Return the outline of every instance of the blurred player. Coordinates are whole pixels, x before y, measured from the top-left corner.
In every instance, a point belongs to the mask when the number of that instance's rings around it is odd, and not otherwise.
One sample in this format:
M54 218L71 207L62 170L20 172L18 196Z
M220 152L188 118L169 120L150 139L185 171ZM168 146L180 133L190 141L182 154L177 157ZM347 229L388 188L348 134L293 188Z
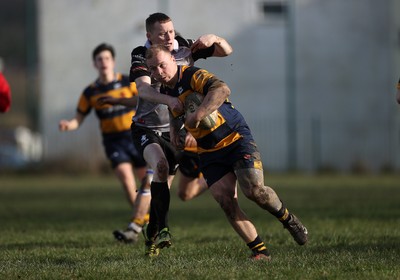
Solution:
M270 255L266 246L257 232L255 227L240 208L238 202L236 182L238 182L241 189L245 196L256 203L263 209L268 211L276 217L290 233L299 245L304 245L308 239L307 229L302 225L298 218L288 211L272 188L264 185L263 169L259 152L250 130L244 118L227 99L230 94L230 89L225 83L206 70L195 67L177 65L176 60L164 45L155 45L148 49L146 54L147 64L153 78L162 83L160 92L179 99L184 103L187 96L194 92L202 93L205 98L193 113L186 113L175 114L171 120L171 143L180 146L179 131L183 120L186 128L197 141L201 170L207 182L210 191L215 200L219 203L232 227L245 242L252 252L251 259L270 260ZM199 128L199 121L218 109L218 117L213 127L207 128Z
M3 64L1 58L0 61L0 112L3 113L7 112L10 108L11 104L11 92L10 87L7 81L2 72L3 68Z
M397 103L400 104L400 78L397 85L397 94L396 95Z
M213 34L203 35L195 41L185 39L175 34L175 30L171 19L163 13L155 13L146 18L146 31L147 41L144 46L140 46L134 49L131 54L131 60L130 81L136 83L139 94L139 99L131 129L134 143L140 147L146 161L154 172L153 179L151 183L151 194L150 221L144 228L143 232L146 248L145 254L149 256L157 256L160 248L171 246L171 237L168 224L168 215L170 200L169 187L178 167L178 151L170 144L169 133L169 114L168 105L172 111L182 111L183 107L179 100L158 93L157 89L159 85L153 82L145 61L146 50L153 44L164 44L180 64L187 65L193 64L196 60L213 56L226 56L232 52L231 46L223 39ZM123 99L116 102L127 105L132 104L129 99ZM111 105L115 100L110 99Z
M129 107L118 105L115 106L101 103L101 99L108 96L117 97L131 97L137 95L137 90L134 83L130 83L128 77L119 73L114 72L115 66L115 53L114 49L111 45L103 43L98 46L93 50L92 57L94 66L98 72L98 78L86 88L81 95L79 100L75 117L69 120L60 120L59 125L60 131L69 131L78 129L88 114L94 109L97 117L99 120L105 152L115 173L123 187L130 205L134 208L137 195L135 172L138 180L143 181L146 175L146 163L141 155L133 145L130 130L131 119L135 112L134 107ZM147 188L148 197L147 207L143 202L143 210L146 214L149 207L150 195ZM140 192L146 192L145 188L141 188Z

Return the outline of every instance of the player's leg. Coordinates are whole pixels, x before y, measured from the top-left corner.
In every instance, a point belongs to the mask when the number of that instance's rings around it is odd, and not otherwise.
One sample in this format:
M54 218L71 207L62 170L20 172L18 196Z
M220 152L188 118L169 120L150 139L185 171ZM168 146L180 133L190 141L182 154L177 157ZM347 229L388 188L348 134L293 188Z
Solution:
M144 223L145 217L148 212L150 198L148 198L146 203L146 199L141 197L146 195L146 191L143 186L142 182L146 176L147 166L141 152L134 143L129 132L125 137L120 137L118 140L118 151L111 152L111 157L116 160L117 159L132 162L134 167L134 172L135 176L141 183L139 190L135 186L135 192L136 198L133 209L133 217L125 230L117 230L113 232L114 237L119 241L123 241L127 243L136 242L140 232ZM149 186L147 190L148 195L150 193ZM116 143L117 139L114 139L113 143ZM134 177L132 181L136 183Z
M197 153L186 151L180 152L179 161L179 169L181 173L179 178L178 189L178 195L181 200L186 201L192 199L207 190L208 188L207 184L202 175L199 168L200 162L199 157Z
M264 186L263 170L256 168L245 168L235 170L241 189L246 197L255 202L262 208L268 211L276 217L290 233L299 245L303 245L307 242L308 236L307 230L294 214L290 213L281 201L275 191L270 186Z
M144 224L148 222L148 215L150 204L150 198L151 200L150 191L150 185L151 179L148 179L147 171L147 167L136 168L136 176L141 179L141 184L138 189L136 198L132 213L132 217L126 229L124 230L115 230L113 233L114 237L119 241L124 241L122 242L129 243L136 242L138 238ZM148 176L152 177L152 173Z
M114 172L116 176L120 182L126 195L129 204L133 207L136 197L136 184L135 177L133 171L133 167L131 161L131 156L129 152L126 148L126 146L131 144L130 132L128 132L117 136L109 137L104 137L103 141L103 145L105 150L106 155L110 162Z
M121 183L129 203L133 207L135 202L137 193L136 192L136 184L134 175L132 167L132 164L127 162L126 162L118 164L114 169L114 172L117 177Z
M150 217L149 224L147 228L147 236L153 239L159 230L158 237L156 244L159 248L168 247L171 245L168 223L168 216L170 201L170 195L168 182L169 176L169 164L164 151L158 143L153 143L146 146L143 153L144 158L153 171L154 173L150 188L151 192L150 213Z
M229 222L234 229L245 242L252 251L252 258L257 259L263 259L270 260L269 253L264 243L258 234L256 228L239 206L237 197L236 176L231 172L224 176L210 187L210 191L215 200L217 201L224 212Z
M153 170L146 167L144 171L144 177L142 177L141 184L139 188L134 209L132 215L132 226L135 227L137 232L140 232L144 224L148 222L149 211L150 205L151 195L150 190L150 186L153 176Z
M208 188L207 184L202 176L196 178L185 176L182 172L179 177L178 190L178 194L179 198L183 201L187 201L192 199L198 196L207 190Z

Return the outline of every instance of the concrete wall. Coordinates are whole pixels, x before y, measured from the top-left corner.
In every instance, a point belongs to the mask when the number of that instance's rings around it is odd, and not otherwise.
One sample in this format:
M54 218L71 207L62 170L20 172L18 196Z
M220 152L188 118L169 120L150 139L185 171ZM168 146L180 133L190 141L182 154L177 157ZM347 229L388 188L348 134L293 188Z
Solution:
M248 120L260 148L266 168L273 171L283 171L291 165L290 159L294 159L297 168L310 171L325 166L347 171L356 163L376 171L386 164L400 168L399 152L399 110L394 101L395 89L399 67L397 34L400 27L393 11L396 1L355 0L350 1L298 0L292 2L294 10L293 25L288 24L288 18L283 15L264 14L260 8L265 1L248 0L190 1L179 0L159 1L119 0L114 3L104 0L39 0L39 20L42 99L42 130L47 144L45 148L47 159L71 157L75 154L83 162L103 158L97 123L93 116L83 126L80 131L63 134L57 132L58 119L73 116L79 95L84 87L95 78L96 73L92 67L91 52L95 45L104 41L114 44L117 51L117 70L127 72L129 68L129 55L132 48L143 43L145 39L144 20L151 13L162 10L171 16L178 31L188 38L196 38L201 34L214 33L226 38L233 45L234 53L226 58L211 58L196 64L215 73L229 84L232 90L232 101ZM295 119L296 134L288 132L288 117ZM288 146L294 140L296 144L293 151ZM294 105L296 110L287 109Z
M394 87L392 69L394 63L392 51L394 46L391 35L392 25L390 0L381 2L360 0L346 1L304 1L297 1L296 14L297 100L298 107L297 114L300 129L302 121L306 126L308 121L314 119L319 128L317 139L308 137L307 126L299 131L299 147L305 151L309 150L319 155L312 162L304 156L300 165L311 167L316 164L331 166L338 166L342 169L347 169L356 164L363 164L367 167L376 170L394 161L399 142L392 143L399 131L394 116ZM318 142L318 151L312 150Z

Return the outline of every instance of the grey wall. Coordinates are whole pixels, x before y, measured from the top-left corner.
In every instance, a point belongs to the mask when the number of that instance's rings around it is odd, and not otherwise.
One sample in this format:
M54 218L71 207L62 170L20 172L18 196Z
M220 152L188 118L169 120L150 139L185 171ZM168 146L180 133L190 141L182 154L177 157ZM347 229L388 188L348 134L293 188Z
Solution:
M283 16L265 16L260 9L260 1L251 0L189 1L180 0L158 1L119 0L114 3L104 0L56 0L40 0L39 16L42 108L42 130L46 140L46 159L78 157L81 163L104 159L96 120L92 116L79 131L63 134L57 131L58 119L73 116L78 98L83 88L95 78L96 73L93 69L90 54L95 45L104 41L114 44L117 51L117 69L126 73L129 68L129 55L132 48L143 43L145 38L144 21L149 14L158 11L164 11L172 17L176 29L186 37L195 38L204 33L214 33L226 38L234 48L234 54L225 58L211 58L197 64L215 73L229 84L232 90L232 101L248 120L262 153L265 167L273 171L284 171L290 166L288 144L293 140L287 129L287 117L294 117L296 121L295 153L296 165L299 169L311 171L324 166L347 171L357 162L375 171L388 164L400 169L399 110L394 98L399 68L397 35L399 24L393 11L399 5L393 1L355 0L350 1L296 0L294 7L293 44L287 45L288 20ZM287 96L294 96L295 111L291 112L287 110ZM293 85L287 84L290 73L295 75ZM288 49L293 51L295 60L288 60Z

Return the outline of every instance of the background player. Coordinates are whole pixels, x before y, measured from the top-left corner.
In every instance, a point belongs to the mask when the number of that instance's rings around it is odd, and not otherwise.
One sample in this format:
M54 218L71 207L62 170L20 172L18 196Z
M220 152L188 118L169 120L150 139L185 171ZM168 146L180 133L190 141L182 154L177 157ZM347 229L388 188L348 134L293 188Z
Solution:
M99 120L105 152L115 173L122 185L130 205L134 207L137 194L136 181L133 169L134 168L138 180L142 181L146 174L146 163L141 155L133 145L130 130L131 119L135 112L134 107L128 107L119 105L115 106L99 102L99 100L108 96L117 97L132 97L137 95L136 84L131 84L128 77L119 73L114 72L115 66L115 52L113 47L108 44L104 43L99 45L93 50L92 57L94 66L98 73L97 79L86 88L81 95L79 100L75 117L69 120L60 120L59 125L60 131L69 131L78 129L88 114L94 109ZM143 206L147 213L149 202L147 202L147 206Z

